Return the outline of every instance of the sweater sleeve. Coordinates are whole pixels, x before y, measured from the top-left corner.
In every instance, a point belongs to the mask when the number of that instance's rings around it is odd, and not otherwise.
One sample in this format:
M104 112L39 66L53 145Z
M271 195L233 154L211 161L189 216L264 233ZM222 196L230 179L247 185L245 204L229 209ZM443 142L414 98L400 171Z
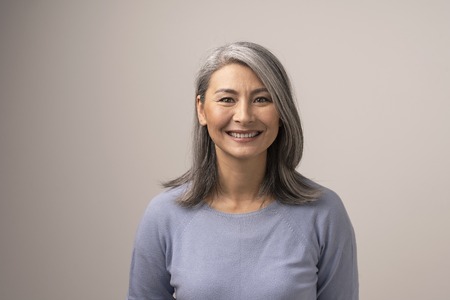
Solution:
M154 198L145 212L137 231L132 257L130 272L130 278L128 296L128 300L158 300L175 299L173 296L174 290L170 283L171 276L166 267L166 252L168 240L166 232L167 228L164 218L165 217L164 210L157 204L161 199Z
M324 196L326 199L321 200L328 204L326 212L320 221L319 227L320 256L318 264L318 272L317 295L317 300L358 300L358 277L356 247L355 237L352 225L342 202L340 198L332 191L327 191Z

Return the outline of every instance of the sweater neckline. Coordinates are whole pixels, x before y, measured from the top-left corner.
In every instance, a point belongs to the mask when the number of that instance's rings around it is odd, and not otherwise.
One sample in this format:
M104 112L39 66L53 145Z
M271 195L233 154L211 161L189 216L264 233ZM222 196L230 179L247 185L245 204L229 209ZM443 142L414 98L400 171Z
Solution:
M224 216L230 218L240 218L254 216L262 214L268 211L274 211L279 206L279 202L275 199L274 201L267 206L257 210L249 212L241 213L230 213L217 210L211 207L206 203L203 204L203 209L217 215Z

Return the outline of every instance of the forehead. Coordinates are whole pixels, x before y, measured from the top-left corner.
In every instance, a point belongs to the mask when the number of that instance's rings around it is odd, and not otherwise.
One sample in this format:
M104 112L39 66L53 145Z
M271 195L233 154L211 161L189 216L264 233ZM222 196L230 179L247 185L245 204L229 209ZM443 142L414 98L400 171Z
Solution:
M248 67L247 66L235 63L233 63L224 66L214 72L211 76L209 83L209 89L222 88L261 88L265 87L262 82L253 70Z

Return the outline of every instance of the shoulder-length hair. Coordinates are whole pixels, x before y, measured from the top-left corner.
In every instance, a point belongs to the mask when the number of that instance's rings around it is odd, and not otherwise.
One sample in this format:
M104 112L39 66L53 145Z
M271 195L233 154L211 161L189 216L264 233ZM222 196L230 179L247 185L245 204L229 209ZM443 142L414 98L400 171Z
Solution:
M211 77L214 72L226 65L236 63L249 67L259 78L268 90L273 100L280 117L281 126L274 142L268 149L267 156L266 172L259 192L261 196L266 195L273 196L277 201L287 204L301 204L316 200L320 192L316 185L296 171L296 167L300 162L303 150L303 133L299 115L295 103L290 82L288 76L279 60L267 49L257 44L248 42L236 42L215 49L207 58L197 74L196 83L196 97L200 95L200 101L204 101L206 92ZM183 175L173 180L163 183L163 186L173 188L186 185L185 191L177 201L183 206L191 207L200 203L209 196L219 191L219 185L215 146L207 131L207 126L201 126L195 117L193 135L193 160L191 168Z

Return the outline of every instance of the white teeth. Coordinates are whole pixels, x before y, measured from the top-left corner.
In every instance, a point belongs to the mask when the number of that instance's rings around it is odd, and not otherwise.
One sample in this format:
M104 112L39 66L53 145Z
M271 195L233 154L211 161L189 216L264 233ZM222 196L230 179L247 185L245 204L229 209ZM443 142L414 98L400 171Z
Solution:
M258 135L258 132L246 133L240 133L230 132L229 134L234 137L237 138L250 138L254 137Z

